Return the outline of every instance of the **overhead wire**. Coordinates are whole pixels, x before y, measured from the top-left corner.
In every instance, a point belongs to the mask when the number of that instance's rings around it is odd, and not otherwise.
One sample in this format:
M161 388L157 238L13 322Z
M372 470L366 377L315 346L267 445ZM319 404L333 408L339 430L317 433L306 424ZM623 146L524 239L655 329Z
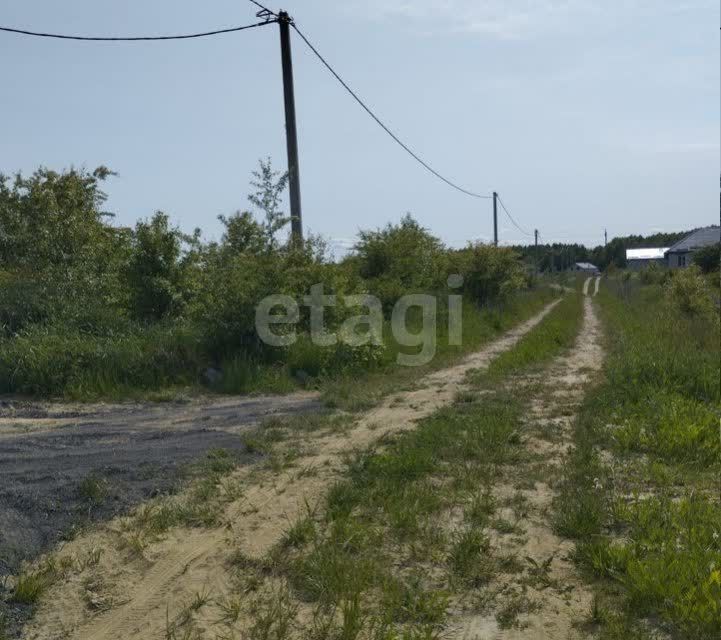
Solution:
M0 26L0 31L35 37L81 41L155 41L178 40L200 38L236 32L263 26L275 22L275 20L265 20L261 22L240 26L209 31L194 33L176 35L154 36L124 36L120 37L112 36L85 36L40 32Z
M153 36L86 36L41 32L0 26L0 31L22 35L45 38L80 41L109 41L113 42L181 40L207 37L242 31L278 22L279 15L266 7L256 0L248 0L261 9L256 16L264 19L256 23L228 28L185 34ZM481 199L492 199L491 195L473 192L460 186L440 173L427 163L395 134L372 110L347 83L300 30L292 19L289 23L311 51L351 96L395 142L423 167L433 175L454 189L466 195ZM522 233L528 236L533 235L518 224L508 210L499 195L498 200L512 224Z
M529 232L520 226L511 215L500 196L498 194L498 200L507 216L516 228L522 233L528 236L533 236L534 234Z
M337 80L356 101L373 119L387 134L411 156L427 170L445 183L462 193L476 198L485 199L490 199L492 195L479 194L461 187L438 172L422 159L403 142L399 138L389 127L385 125L348 84L342 78L319 52L299 29L295 23L291 20L290 24L299 36L315 55Z
M275 16L277 19L278 15L278 14L274 12L256 0L249 0L250 2L260 8L262 12Z

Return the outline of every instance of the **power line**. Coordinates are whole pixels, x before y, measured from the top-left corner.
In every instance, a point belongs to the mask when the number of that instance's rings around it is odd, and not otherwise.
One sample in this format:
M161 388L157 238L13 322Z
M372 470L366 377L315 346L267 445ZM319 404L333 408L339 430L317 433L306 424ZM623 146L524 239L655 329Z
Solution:
M277 19L278 14L269 9L256 0L248 0L253 4L260 8L261 10L257 15L257 17L264 17L267 15L274 15Z
M156 41L189 39L206 37L241 31L266 25L276 21L272 20L264 20L264 21L252 24L210 31L188 34L161 36L142 36L120 37L81 36L39 32L17 29L8 27L0 26L0 31L30 36L57 39L83 41Z
M291 25L305 43L316 56L346 90L389 136L428 171L453 188L467 195L477 198L489 199L493 196L474 193L459 186L439 173L424 161L394 134L373 112L349 86L316 49L292 21Z
M510 220L517 229L522 233L528 236L533 236L533 234L527 231L520 226L514 219L509 212L499 194L498 199L503 209Z

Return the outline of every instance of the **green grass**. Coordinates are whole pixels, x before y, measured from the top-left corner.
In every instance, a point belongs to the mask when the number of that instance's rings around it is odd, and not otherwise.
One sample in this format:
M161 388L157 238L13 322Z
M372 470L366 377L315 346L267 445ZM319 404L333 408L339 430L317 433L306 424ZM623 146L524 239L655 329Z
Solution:
M506 395L479 403L461 403L437 413L422 422L417 430L383 441L383 450L361 452L349 462L346 477L330 490L324 508L291 523L277 551L272 553L272 575L287 580L293 598L317 607L342 611L341 619L331 624L338 636L362 630L375 638L393 638L392 629L401 630L409 637L434 637L446 615L451 591L480 588L488 582L496 569L483 528L473 525L493 513L494 505L486 492L470 491L468 481L472 476L474 486L492 481L495 466L512 461L519 455L519 444L513 439L520 417L520 406ZM439 516L454 505L469 510L468 524L449 537L439 524ZM430 581L420 568L399 573L393 570L395 564L414 568L422 559L434 561L446 574L443 585Z
M468 303L463 309L463 342L461 346L449 345L445 339L446 325L444 320L439 316L439 336L436 346L436 355L430 364L418 367L407 367L392 365L396 354L402 350L397 344L390 344L386 359L389 364L379 370L366 372L363 376L342 374L322 380L321 388L325 402L330 406L350 411L361 411L372 407L384 396L399 389L412 387L419 377L430 371L446 367L463 355L478 349L503 333L539 312L558 295L544 286L535 290L518 293L508 302L500 307L479 310Z
M170 529L177 526L196 527L208 527L217 525L226 505L240 496L240 487L229 475L236 467L236 459L231 452L221 449L208 451L205 458L189 469L189 479L185 488L176 495L162 496L139 507L123 520L123 532L125 544L133 551L139 554L151 542L157 539Z
M721 636L721 466L719 368L721 360L717 317L680 314L672 299L656 285L614 288L613 283L598 296L608 335L609 352L605 367L606 381L587 398L575 428L576 447L567 464L561 495L554 510L557 532L578 541L577 558L616 613L596 616L601 638L646 637L644 619L661 625L674 638L712 639ZM603 449L615 459L612 469L598 451Z
M459 396L454 404L432 414L411 431L381 438L376 447L350 457L344 477L330 489L323 504L290 523L278 546L262 562L238 558L238 592L256 591L258 611L265 612L277 605L278 594L275 588L264 595L267 583L287 585L283 610L295 614L295 603L314 610L311 637L366 637L378 640L439 637L454 596L483 592L496 574L526 568L517 558L493 556L488 536L493 525L517 534L517 526L496 519L496 503L490 490L502 467L517 465L527 457L519 433L525 401L497 385L481 396L478 386ZM575 294L564 304L576 312L564 315L564 340L557 340L558 332L538 329L532 343L544 346L533 356L521 342L515 348L524 350L524 356L518 360L513 371L533 369L565 350L580 327L580 305ZM503 623L513 627L518 616L534 605L520 594L508 600L501 614ZM526 505L521 493L503 502L522 518ZM535 313L545 301L537 300L523 314ZM272 456L273 441L257 445ZM450 512L459 514L458 522L451 526L447 519ZM491 332L477 336L480 341L489 339ZM543 322L557 323L552 316Z
M495 381L523 370L541 367L558 354L559 350L571 347L579 330L583 316L583 297L577 293L569 293L562 300L537 327L524 336L514 348L503 353L493 360L487 370L478 374L481 378L486 377Z
M91 507L100 505L105 501L109 494L109 485L107 480L94 474L91 474L84 478L79 485L78 492L81 498L88 503Z
M30 573L26 574L22 574L18 577L17 582L11 596L10 601L15 603L28 605L35 604L51 584L49 578L43 573Z
M368 408L400 383L410 382L418 376L418 368L396 366L396 354L409 351L394 341L388 321L384 326L385 346L381 348L370 346L351 348L343 344L328 348L313 345L306 335L300 334L297 343L286 349L231 352L218 364L208 351L201 328L190 323L180 323L148 326L129 324L120 331L98 335L64 327L37 325L11 338L0 337L0 393L19 393L43 397L62 397L72 400L125 399L172 400L180 395L208 390L225 394L261 392L286 393L302 388L321 388L329 405L345 408ZM468 303L463 310L463 346L447 345L447 318L440 298L438 318L437 353L432 363L420 368L425 371L445 366L455 358L476 348L539 310L554 295L546 287L515 293L508 302L480 310ZM204 380L206 369L219 365L222 376L211 382ZM419 329L421 325L411 313L409 330Z

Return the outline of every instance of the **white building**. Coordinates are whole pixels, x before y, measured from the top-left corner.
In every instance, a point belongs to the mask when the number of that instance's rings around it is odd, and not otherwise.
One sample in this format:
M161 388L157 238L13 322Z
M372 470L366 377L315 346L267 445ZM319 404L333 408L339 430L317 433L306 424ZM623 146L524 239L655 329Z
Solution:
M626 249L626 266L628 269L637 270L645 267L652 263L656 263L660 266L666 265L666 259L665 255L669 248L638 248L636 249Z

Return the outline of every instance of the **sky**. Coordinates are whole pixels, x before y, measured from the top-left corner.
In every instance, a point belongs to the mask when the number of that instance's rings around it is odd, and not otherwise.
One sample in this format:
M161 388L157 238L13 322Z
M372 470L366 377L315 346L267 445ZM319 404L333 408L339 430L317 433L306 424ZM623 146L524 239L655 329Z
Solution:
M286 9L312 43L393 131L440 173L467 189L484 193L498 191L514 218L528 233L538 228L542 241L581 242L591 247L615 236L682 230L719 222L720 102L719 0L287 0L271 9ZM92 43L39 39L0 32L1 83L0 173L31 172L41 165L54 169L106 165L119 174L104 185L117 225L128 226L162 209L186 232L200 226L206 239L218 239L223 230L216 216L248 208L249 178L259 159L270 156L279 170L287 165L278 26L269 26L212 38L160 43ZM292 41L298 122L303 216L306 229L326 237L337 252L351 245L358 231L397 222L406 211L452 247L492 237L492 203L457 193L417 164L371 120L294 34ZM6 0L0 4L0 26L83 35L151 35L202 31L256 22L254 5L242 0L190 1ZM499 224L500 243L533 242L512 225L501 210Z

